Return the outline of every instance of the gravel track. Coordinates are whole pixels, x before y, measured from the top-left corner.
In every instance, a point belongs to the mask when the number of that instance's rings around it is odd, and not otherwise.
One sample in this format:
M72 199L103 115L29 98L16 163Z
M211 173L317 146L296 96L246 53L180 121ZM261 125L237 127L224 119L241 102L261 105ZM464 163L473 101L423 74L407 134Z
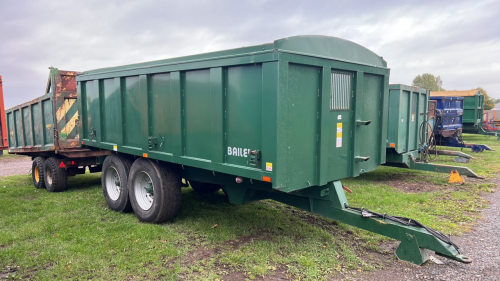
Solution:
M15 175L24 175L29 174L30 170L31 170L32 162L30 157L15 157L9 158L0 156L0 177Z

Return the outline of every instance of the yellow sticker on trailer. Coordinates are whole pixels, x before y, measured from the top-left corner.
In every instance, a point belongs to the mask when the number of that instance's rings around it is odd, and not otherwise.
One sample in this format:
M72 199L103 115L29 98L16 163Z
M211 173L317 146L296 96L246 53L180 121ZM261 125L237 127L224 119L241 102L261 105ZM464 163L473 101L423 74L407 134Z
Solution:
M337 123L337 134L336 143L336 147L342 147L342 123Z
M272 171L273 169L273 164L269 162L266 162L266 171Z

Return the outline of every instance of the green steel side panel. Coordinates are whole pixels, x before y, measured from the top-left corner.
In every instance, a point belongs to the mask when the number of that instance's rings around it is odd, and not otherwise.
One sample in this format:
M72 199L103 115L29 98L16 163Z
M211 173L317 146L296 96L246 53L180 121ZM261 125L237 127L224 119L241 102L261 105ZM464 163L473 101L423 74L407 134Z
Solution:
M93 142L97 141L100 134L100 113L99 100L98 81L86 81L85 84L85 95L86 101L84 101L87 112L87 120L86 133L85 137ZM97 134L97 137L94 135Z
M77 82L78 85L77 90L78 97L77 100L78 105L80 114L81 114L80 119L79 127L81 131L81 137L82 141L85 140L89 140L89 128L88 126L90 121L89 118L89 113L87 93L87 84L90 82L86 81L88 82Z
M140 76L134 76L125 78L126 91L124 103L124 113L125 135L125 145L140 150L142 150L145 145L147 146L148 129L147 124L148 117L147 100L146 95L141 95L140 86Z
M352 153L353 147L353 143L351 137L352 132L355 127L353 125L354 109L353 105L354 101L353 98L355 86L354 73L350 72L342 71L343 73L350 74L349 105L350 105L349 110L345 111L335 110L330 110L331 94L331 87L337 87L337 85L332 85L331 76L332 71L341 71L337 69L331 69L328 74L328 92L326 92L328 109L326 117L329 130L328 164L328 181L349 177L352 171L351 172L353 157ZM325 153L323 150L320 156ZM322 103L326 103L324 99Z
M278 125L277 121L278 115L277 111L278 97L278 74L279 63L277 62L262 63L262 120L266 120L262 124L262 151L261 162L263 166L267 163L271 164L272 168L265 171L273 174L266 174L271 177L274 182L275 179L275 170L280 169L279 164L277 161L277 129Z
M294 189L300 189L317 184L318 149L319 135L318 129L319 123L319 101L320 103L319 91L321 86L320 82L321 68L295 64L290 64L288 76L288 116L287 120L288 128L288 146L287 165L288 169L287 184L294 187Z
M40 103L37 103L32 105L31 110L32 108L32 116L34 132L35 145L39 145L42 146L44 145L43 140L43 127L42 116L41 112Z
M183 136L182 132L183 128L182 123L182 116L183 112L182 103L182 97L181 93L184 76L179 72L171 72L171 82L172 104L171 108L172 110L172 123L170 124L172 127L172 153L179 156L183 155Z
M408 145L408 147L413 149L418 147L418 115L417 111L418 101L418 93L411 92L411 103L409 109L409 115L410 113L409 120Z
M224 145L225 147L224 138L224 97L225 89L223 79L224 79L223 68L219 67L210 69L210 85L211 129L211 161L217 163L224 163Z
M18 147L22 147L24 144L23 137L22 122L22 118L20 114L20 110L18 109L14 111L14 122L16 130L16 143Z
M411 117L407 116L411 113L409 109L411 100L410 99L410 95L411 95L409 91L401 91L401 95L399 97L399 118L396 120L398 121L396 126L397 132L397 140L396 144L397 144L396 148L401 152L405 152L409 150L407 143L408 139L409 128L409 124ZM397 104L394 106L398 106Z
M104 79L103 82L103 103L102 107L103 111L102 125L103 131L102 133L104 142L112 143L116 144L121 138L122 121L121 114L121 101L120 84L117 85L115 79Z
M25 146L33 146L33 138L32 125L31 121L32 119L31 114L30 107L24 107L23 109L22 107L23 123L23 137L25 142Z
M330 146L331 132L336 132L336 128L331 128L330 124L334 123L337 121L332 122L331 119L335 115L330 112L331 80L331 68L323 66L321 73L321 79L320 102L320 135L319 140L320 144L319 151L320 151L318 165L319 180L318 185L324 185L328 183L330 177L329 164L329 159L331 158L332 152L329 148Z
M273 169L275 175L273 181L273 188L286 192L288 191L290 185L287 185L288 177L288 148L289 144L287 123L288 125L288 109L291 105L288 101L289 66L288 61L282 59L277 62L278 66L277 79L276 83L278 83L277 103L276 110L277 115L276 138L277 149L276 150L276 163L273 164ZM267 151L263 151L265 156Z
M157 138L157 144L154 150L161 152L168 153L172 153L172 140L170 136L172 135L172 128L170 125L172 122L171 111L172 113L172 97L170 83L170 73L162 73L158 74L150 75L151 95L151 109L152 118L150 123L152 132L149 134Z
M43 127L44 131L43 134L45 139L44 143L47 147L54 144L54 116L52 100L51 99L47 99L42 101L43 117Z
M7 127L9 138L9 147L12 148L16 147L17 146L15 129L14 114L13 112L8 112L6 113L7 117Z
M185 84L183 93L184 97L183 115L184 151L183 155L190 157L209 160L211 159L210 143L211 135L211 111L209 106L210 102L210 70L205 70L189 71L185 73Z
M227 78L225 104L225 115L226 151L226 163L243 166L254 167L249 164L248 160L249 150L262 150L262 66L258 64L256 65L247 65L227 68ZM257 168L263 168L260 164Z
M367 121L371 121L370 125L356 125L357 128L354 131L357 136L357 151L360 153L353 156L358 157L369 157L368 161L354 161L354 172L374 171L381 163L381 157L379 148L382 144L381 129L386 124L382 124L382 111L384 76L368 74L364 73L362 84L362 91L357 91L356 104L356 120Z

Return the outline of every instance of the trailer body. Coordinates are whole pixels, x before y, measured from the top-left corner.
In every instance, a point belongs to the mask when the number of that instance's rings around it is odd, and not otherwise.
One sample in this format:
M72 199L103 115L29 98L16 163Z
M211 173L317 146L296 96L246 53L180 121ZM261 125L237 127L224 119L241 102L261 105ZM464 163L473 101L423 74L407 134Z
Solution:
M64 179L59 185L57 191L65 190L65 177L85 173L86 167L92 172L100 172L99 157L111 154L111 151L99 151L81 147L80 138L78 105L77 101L76 80L77 71L64 71L50 66L49 76L44 95L31 101L13 107L6 110L6 122L8 134L8 152L12 154L19 154L31 156L34 161L33 168L33 180L36 187L44 187L43 171L46 159L50 158L54 165L62 168L61 172Z
M256 180L270 181L275 189L288 192L319 185L374 170L385 161L385 142L387 126L387 100L389 71L384 60L372 52L354 43L336 38L317 36L298 36L275 41L274 43L175 59L88 71L77 77L82 131L81 140L85 146L116 151L202 169L217 173L224 173Z
M413 169L444 173L449 173L453 170L457 170L460 174L472 177L478 177L478 175L468 168L464 167L436 164L428 162L428 157L430 147L429 140L431 136L435 118L436 101L429 102L430 95L428 90L400 84L390 84L389 89L388 130L386 148L386 163L383 165ZM437 151L434 153L449 155L455 153L450 151ZM429 109L430 105L432 105L432 110Z

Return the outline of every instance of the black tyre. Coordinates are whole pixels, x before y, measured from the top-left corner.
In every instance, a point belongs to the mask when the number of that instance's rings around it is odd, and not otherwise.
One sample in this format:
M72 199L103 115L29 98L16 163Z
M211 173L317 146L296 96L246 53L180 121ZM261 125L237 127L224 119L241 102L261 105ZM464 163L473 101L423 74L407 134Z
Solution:
M207 194L214 193L220 190L222 186L215 184L202 182L190 181L189 182L193 190L200 194Z
M37 157L33 160L32 165L32 178L34 185L37 189L44 188L45 188L44 177L44 172L43 174L45 162L45 158L41 157Z
M55 158L51 157L45 161L44 173L44 177L45 185L48 191L53 192L60 192L65 190L67 182L67 175L65 169L59 167L58 162Z
M101 181L103 190L104 197L110 209L120 212L128 212L132 210L129 198L127 186L129 172L132 164L128 158L112 154L106 157L103 164L102 169Z
M181 201L181 179L176 171L172 168L168 166L163 166L150 160L143 158L139 158L133 164L129 174L128 189L131 205L136 215L140 221L154 223L160 223L174 218L180 209Z

